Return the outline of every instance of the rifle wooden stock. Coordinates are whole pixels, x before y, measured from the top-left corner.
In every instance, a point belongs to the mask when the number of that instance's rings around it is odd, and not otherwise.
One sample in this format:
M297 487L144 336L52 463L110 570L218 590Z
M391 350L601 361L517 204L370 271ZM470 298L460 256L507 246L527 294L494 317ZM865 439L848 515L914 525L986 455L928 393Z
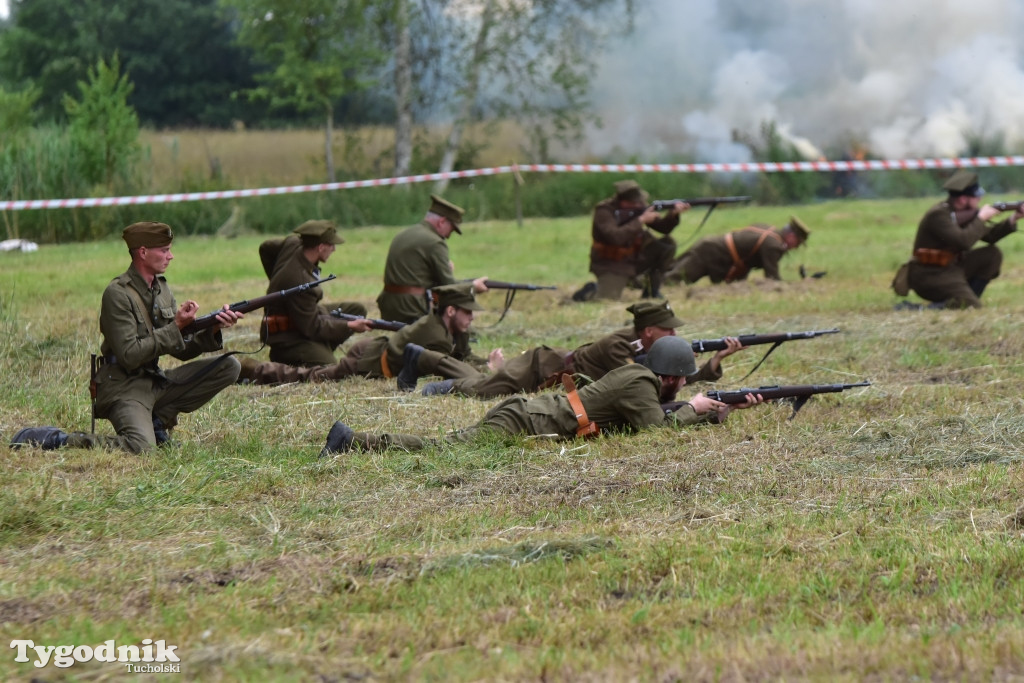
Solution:
M407 325L403 322L369 318L364 318L370 322L371 329L377 329L389 331L396 331L401 329ZM358 320L365 319L360 316L346 313L338 309L334 309L329 313L334 317L344 320Z
M278 300L312 288L326 282L333 280L337 277L331 273L328 277L291 288L272 293L249 300L240 301L229 305L228 310L243 314L260 309ZM191 323L181 330L182 335L193 334L212 327L218 323L216 317L223 309L196 318Z
M738 335L737 338L743 346L750 346L766 344L777 344L788 341L800 339L807 339L829 334L833 334L841 332L837 327L832 329L795 332ZM691 342L692 350L696 353L721 350L727 348L725 337L717 339L695 340Z

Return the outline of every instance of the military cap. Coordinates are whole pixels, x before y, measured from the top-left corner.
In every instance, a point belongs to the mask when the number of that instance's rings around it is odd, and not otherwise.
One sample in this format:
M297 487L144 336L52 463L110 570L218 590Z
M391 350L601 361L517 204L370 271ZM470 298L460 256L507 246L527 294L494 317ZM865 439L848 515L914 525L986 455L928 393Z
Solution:
M642 301L629 306L626 310L634 315L634 326L638 331L648 327L658 327L666 329L674 329L683 325L683 321L676 316L667 302Z
M963 169L959 169L943 184L943 188L953 195L965 195L975 197L982 197L986 192L979 186L978 174Z
M476 302L473 282L437 286L431 290L439 311L443 311L446 307L451 306L473 311L486 310Z
M808 238L810 233L805 223L795 216L791 216L787 227L795 233L800 243L804 243Z
M459 227L463 217L464 209L452 203L437 195L431 194L431 200L432 202L429 211L445 218L451 222L455 231L462 235L460 227Z
M336 225L332 221L326 220L308 220L294 229L293 233L303 236L318 238L321 243L332 244L340 244L344 243L344 239L338 234Z
M173 233L169 225L160 222L144 221L131 224L123 230L122 237L128 246L129 250L141 247L153 248L162 247L170 245L173 239Z
M630 201L646 201L647 193L643 191L637 181L633 180L622 180L614 183L615 194L615 198L619 200Z

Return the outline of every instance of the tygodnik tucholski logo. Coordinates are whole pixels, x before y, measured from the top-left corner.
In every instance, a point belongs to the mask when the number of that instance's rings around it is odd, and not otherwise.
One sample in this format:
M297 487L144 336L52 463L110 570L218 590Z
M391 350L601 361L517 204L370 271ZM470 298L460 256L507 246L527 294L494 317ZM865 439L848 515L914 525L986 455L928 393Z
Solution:
M167 645L165 640L142 639L142 645L116 645L115 640L108 640L94 648L88 645L37 645L31 640L12 640L9 647L16 650L15 662L32 662L35 667L42 668L50 664L60 668L66 668L78 663L91 661L124 663L129 673L180 673L180 660L175 652L177 645Z

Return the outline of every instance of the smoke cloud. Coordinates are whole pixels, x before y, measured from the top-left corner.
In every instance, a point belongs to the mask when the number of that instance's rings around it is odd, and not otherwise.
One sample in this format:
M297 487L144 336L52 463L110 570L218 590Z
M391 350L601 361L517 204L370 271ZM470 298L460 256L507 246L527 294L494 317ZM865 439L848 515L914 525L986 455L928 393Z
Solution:
M964 155L971 140L1001 140L1009 153L1024 147L1024 3L1015 0L647 0L639 0L634 33L618 37L600 60L594 86L594 104L604 125L588 132L589 151L598 158L644 157L655 160L684 155L697 161L750 161L748 148L733 141L733 130L759 140L761 123L770 121L809 158L839 156L865 146L873 156L888 158L946 157Z

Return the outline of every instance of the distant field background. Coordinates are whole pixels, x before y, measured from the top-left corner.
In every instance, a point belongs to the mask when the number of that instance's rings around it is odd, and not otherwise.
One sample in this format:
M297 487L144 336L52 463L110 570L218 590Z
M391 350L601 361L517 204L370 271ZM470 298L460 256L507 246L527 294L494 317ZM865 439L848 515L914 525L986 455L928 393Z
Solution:
M435 434L479 420L488 402L398 393L391 382L355 379L331 385L234 386L180 422L176 447L145 456L75 450L55 453L0 451L0 635L48 644L164 639L177 646L186 680L1016 680L1024 676L1024 472L1022 407L1024 244L1018 234L1004 239L1004 273L987 290L979 311L894 311L889 280L910 249L917 220L936 195L912 200L836 200L789 206L753 205L718 209L701 234L720 233L755 221L779 224L796 213L812 228L810 241L783 260L783 281L667 288L686 338L839 327L843 333L782 345L750 379L740 380L764 352L753 348L729 359L721 386L871 381L872 387L816 397L791 422L788 406L766 405L734 414L723 426L566 442L513 438L426 451L317 458L329 425L339 417L362 429ZM128 265L124 243L112 236L83 243L44 245L36 253L0 253L0 444L24 425L49 424L88 430L88 355L97 349L99 292ZM510 355L539 344L573 347L626 325L633 289L618 303L565 304L566 297L588 278L589 215L581 210L569 218L471 221L449 242L457 274L556 285L558 292L520 293L507 319L495 327L503 296L485 293L476 327L478 350L501 346ZM183 231L167 276L179 300L196 298L202 311L264 293L256 233L222 238ZM375 314L384 254L401 225L344 226L345 241L324 268L340 277L325 287L328 299L363 301ZM268 357L257 341L257 314L226 333L226 346ZM0 679L66 675L15 662L0 656ZM98 680L124 672L94 661L66 671L68 678ZM691 239L701 214L693 211L673 234L682 245ZM799 280L798 265L826 276ZM606 192L614 177L594 176Z

